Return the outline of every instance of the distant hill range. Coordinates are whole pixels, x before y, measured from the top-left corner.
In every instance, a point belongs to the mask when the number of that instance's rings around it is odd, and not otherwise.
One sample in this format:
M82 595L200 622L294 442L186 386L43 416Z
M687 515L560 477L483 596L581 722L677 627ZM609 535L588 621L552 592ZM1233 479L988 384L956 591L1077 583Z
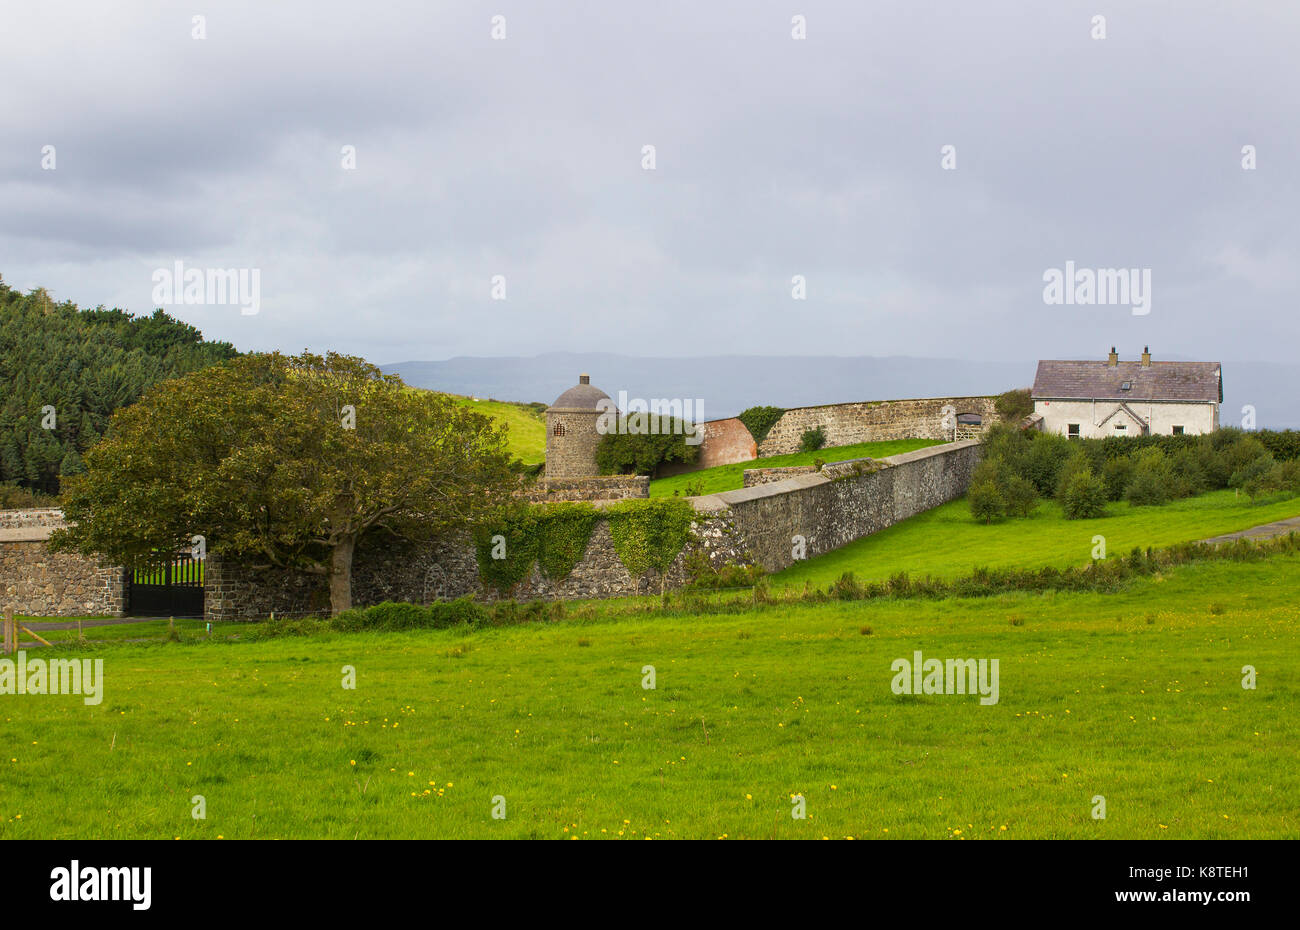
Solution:
M732 416L753 405L770 405L786 408L855 401L922 397L988 395L1032 385L1038 359L1015 361L981 361L904 357L782 356L705 356L689 358L651 358L602 353L549 353L531 357L461 357L440 361L407 361L380 366L415 386L486 398L547 403L576 383L581 372L617 400L619 390L640 398L701 398L704 402L705 420ZM1258 428L1300 428L1296 386L1300 381L1300 364L1226 361L1207 356L1206 361L1222 361L1224 384L1223 425L1240 425L1242 406L1254 405Z

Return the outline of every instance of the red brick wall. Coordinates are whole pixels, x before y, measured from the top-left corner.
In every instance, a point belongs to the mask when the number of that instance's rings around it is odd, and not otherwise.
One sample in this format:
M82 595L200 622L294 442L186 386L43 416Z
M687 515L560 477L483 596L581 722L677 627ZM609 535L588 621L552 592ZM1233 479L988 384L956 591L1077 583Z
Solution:
M717 466L753 460L757 455L757 448L752 436L742 422L735 417L704 422L704 438L701 444L699 457L695 463L688 465L676 463L666 466L658 472L659 478Z

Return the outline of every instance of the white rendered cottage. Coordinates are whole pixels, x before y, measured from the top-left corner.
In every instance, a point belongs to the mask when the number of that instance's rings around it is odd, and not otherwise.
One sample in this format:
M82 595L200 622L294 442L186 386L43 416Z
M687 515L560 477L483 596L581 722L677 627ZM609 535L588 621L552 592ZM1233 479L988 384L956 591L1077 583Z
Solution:
M1151 361L1149 349L1144 350L1140 361L1120 361L1114 347L1106 361L1040 360L1032 391L1035 413L1042 417L1041 430L1071 437L1094 438L1159 434L1202 434L1218 429L1222 389L1221 365L1216 362Z

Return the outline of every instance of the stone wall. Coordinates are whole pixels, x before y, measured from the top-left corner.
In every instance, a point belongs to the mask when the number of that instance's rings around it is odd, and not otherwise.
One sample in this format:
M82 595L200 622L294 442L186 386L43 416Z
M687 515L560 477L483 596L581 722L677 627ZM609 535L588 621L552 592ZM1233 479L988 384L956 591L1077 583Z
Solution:
M781 481L799 475L816 473L818 469L815 465L797 466L749 469L743 470L742 485L746 488Z
M667 573L666 587L673 590L687 582L686 563L701 553L712 566L759 563L772 572L792 565L793 536L803 535L808 557L829 551L964 494L983 447L968 440L878 460L864 459L829 464L815 472L811 466L767 472L787 472L779 480L734 491L690 499L697 512L691 540ZM481 585L473 545L463 535L416 547L373 540L357 550L353 578L353 601L358 607L393 600L422 603L470 594L490 602L500 595ZM225 563L212 553L208 558L208 620L263 619L273 611L282 616L328 612L327 578L298 572L256 573ZM582 560L563 582L550 581L536 569L508 595L518 599L583 599L658 593L662 580L653 572L633 578L617 557L607 521L597 522Z
M855 403L796 408L787 411L774 425L758 448L759 457L799 452L802 434L821 425L826 430L825 446L840 446L866 442L914 438L953 440L953 428L943 429L943 407L951 405L958 414L976 414L982 418L982 427L987 428L996 418L995 397L930 398Z
M55 509L0 511L0 612L25 616L122 616L126 610L127 579L125 570L75 553L50 553L46 543L53 531L64 525L62 512Z
M576 478L541 479L522 493L524 499L535 502L619 500L649 498L649 476L623 475Z
M454 536L434 543L415 545L373 544L357 551L353 572L353 605L367 606L390 600L423 603L470 594L487 603L507 597L523 600L602 598L659 593L662 581L655 571L634 578L617 557L608 523L600 520L594 527L583 558L570 575L558 583L545 577L537 567L512 591L502 594L481 584L474 547L466 536ZM255 571L224 561L215 554L208 554L205 619L213 622L267 619L272 614L289 617L328 614L330 603L326 576L300 571ZM666 587L675 590L687 581L686 563L696 553L702 553L713 567L746 560L730 512L702 513L693 528L693 539L669 568Z
M794 537L803 536L807 557L820 555L953 499L964 493L982 453L982 445L971 440L918 450L878 460L867 459L829 464L818 473L797 476L783 481L694 499L698 510L717 512L729 509L744 549L768 571L778 571L793 564Z
M792 565L793 537L804 536L807 556L819 555L964 494L983 449L976 441L962 441L878 460L865 459L791 469L761 469L765 483L690 500L697 512L691 540L667 574L667 588L677 588L687 581L686 563L698 553L714 565L759 563L772 572ZM0 610L32 616L123 615L129 590L125 570L73 554L49 554L44 542L63 519L58 511L0 511ZM420 546L376 537L359 546L354 563L353 600L359 606L394 600L422 603L472 594L489 601L498 597L480 582L474 548L462 534ZM206 570L206 618L212 621L263 619L271 614L297 616L329 612L328 584L325 575L294 571L257 571L208 554ZM543 577L537 568L510 594L517 599L567 599L611 597L659 592L662 580L652 572L633 578L617 557L607 522L597 522L583 558L569 577L557 583Z

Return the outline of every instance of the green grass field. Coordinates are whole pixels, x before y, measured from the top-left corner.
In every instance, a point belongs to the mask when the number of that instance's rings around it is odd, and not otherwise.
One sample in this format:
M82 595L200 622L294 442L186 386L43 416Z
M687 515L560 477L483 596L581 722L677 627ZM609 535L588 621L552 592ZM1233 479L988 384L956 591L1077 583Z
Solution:
M1236 497L1233 491L1218 491L1156 507L1134 507L1126 502L1110 503L1108 517L1091 520L1065 520L1057 503L1044 500L1031 517L986 526L974 521L964 497L774 575L773 587L825 587L846 571L853 571L859 580L882 580L899 571L948 578L969 574L973 567L1063 567L1087 563L1091 559L1095 535L1104 535L1108 555L1125 555L1135 547L1162 546L1208 538L1300 514L1300 496L1251 504L1247 496Z
M743 470L770 467L785 467L814 464L817 459L827 462L835 462L864 457L882 458L940 444L939 440L909 439L901 440L863 443L846 446L824 448L812 453L795 453L756 459L747 462L704 469L695 472L653 480L650 484L650 497L717 493L729 490L740 489L743 485Z
M509 433L508 447L511 453L527 464L542 463L545 458L546 429L544 415L522 404L492 400L478 400L458 395L448 395L463 406L502 421L508 427Z
M1191 564L1116 594L1016 595L974 600L862 602L751 608L733 615L628 615L626 603L589 604L590 619L512 628L145 645L110 642L56 654L104 659L105 694L98 707L73 696L0 696L0 839L82 837L234 838L303 837L783 838L1300 837L1300 640L1294 582L1300 559L1278 556L1264 562ZM920 649L928 657L998 658L1001 701L989 707L968 696L895 696L890 689L892 661ZM1258 669L1258 690L1240 686L1245 664ZM791 819L793 794L806 798L807 820ZM356 690L341 688L343 666L356 668ZM1096 794L1106 797L1106 820L1090 817ZM657 669L657 689L641 688L646 664ZM206 820L191 818L193 796L206 799ZM506 798L506 819L490 816L497 796Z

